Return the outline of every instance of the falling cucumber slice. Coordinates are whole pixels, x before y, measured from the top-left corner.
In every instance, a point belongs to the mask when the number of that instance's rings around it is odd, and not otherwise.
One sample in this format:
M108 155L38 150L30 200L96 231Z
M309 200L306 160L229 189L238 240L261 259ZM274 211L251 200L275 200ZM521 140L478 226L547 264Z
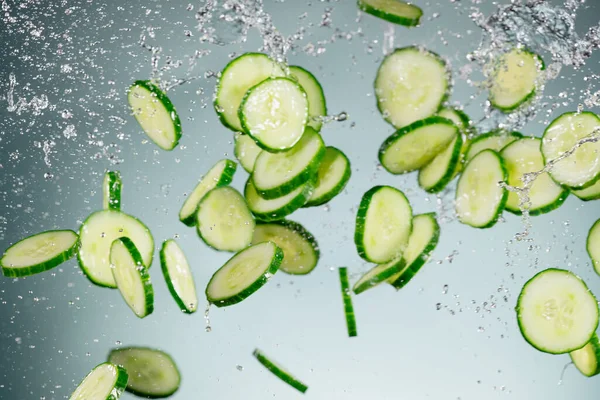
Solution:
M340 150L331 146L326 147L324 157L319 166L317 173L317 182L313 192L310 198L304 207L312 207L322 205L330 201L344 190L351 176L351 165L349 160L345 154Z
M350 289L348 275L347 267L341 267L338 269L341 288L342 297L344 308L344 312L345 316L348 335L349 337L353 337L357 336L357 329L352 300L350 293Z
M103 185L103 209L108 210L115 210L119 211L121 207L121 202L122 182L120 174L118 171L107 171L104 176Z
M461 150L463 147L463 141L462 134L457 133L454 138L446 148L441 152L426 166L419 170L418 179L419 186L429 193L437 193L442 191L455 176L455 172L461 157Z
M177 304L182 311L189 314L196 312L198 304L196 289L192 273L187 258L180 247L174 239L164 241L160 252L161 268L170 293Z
M358 0L358 7L363 11L367 13L392 23L408 27L418 26L423 13L421 9L415 5L399 0Z
M250 136L242 133L236 132L234 140L235 140L234 151L236 157L246 172L251 173L253 172L256 160L261 152L263 151L255 142Z
M572 361L578 370L585 376L590 377L600 374L600 342L597 334L595 332L591 339L583 348L570 352L569 354Z
M315 179L310 180L287 195L274 199L268 200L261 197L252 183L252 179L248 179L245 187L244 194L249 208L256 218L258 220L266 222L281 220L306 204L313 192L315 183Z
M117 365L110 363L104 363L95 367L83 380L72 394L69 400L118 400L125 389L128 382L128 374L125 369Z
M586 242L586 247L588 254L591 258L592 264L596 272L596 273L600 275L600 220L597 220L592 226L589 231Z
M402 256L387 263L378 265L368 271L358 279L353 288L353 292L357 295L386 281L401 271L404 265Z
M506 146L519 139L523 138L522 134L518 132L507 132L500 130L497 130L477 136L471 140L465 156L465 162L469 161L480 152L484 150L493 150L499 152Z
M314 75L305 69L299 66L290 66L289 71L292 77L297 80L300 85L306 92L308 101L308 111L309 119L307 126L312 127L315 131L319 132L323 124L322 119L327 113L326 101L322 87Z
M584 201L591 201L600 199L600 180L592 185L584 189L571 189L571 193L578 197L580 199Z
M450 107L445 107L440 110L437 115L444 118L451 120L461 131L466 131L471 125L471 120L469 116L464 112L458 108Z
M258 361L260 363L277 377L289 385L302 393L306 392L309 387L297 379L283 368L273 361L271 360L258 349L254 349L253 355Z

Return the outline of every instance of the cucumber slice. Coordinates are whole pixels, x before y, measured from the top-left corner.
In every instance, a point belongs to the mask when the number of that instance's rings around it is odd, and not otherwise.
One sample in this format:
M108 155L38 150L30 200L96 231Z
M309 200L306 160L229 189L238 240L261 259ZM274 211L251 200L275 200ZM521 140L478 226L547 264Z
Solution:
M122 237L113 242L110 249L110 264L115 282L124 300L131 309L139 318L143 318L151 314L154 308L154 293L150 278L140 253L131 239L126 237Z
M128 374L125 369L116 365L109 363L104 363L95 367L82 381L71 395L70 400L118 400L125 389L128 381Z
M358 0L358 6L362 11L387 21L393 23L408 27L418 26L423 13L421 9L415 5L399 0Z
M402 268L399 273L391 277L388 281L398 290L405 286L418 272L421 268L429 259L439 240L440 234L440 228L435 213L428 213L418 215L413 218L413 229L407 247L402 256Z
M589 201L596 200L600 199L600 180L595 183L587 188L578 190L576 189L571 189L571 193L572 193L580 199L584 201Z
M595 332L590 341L582 348L571 352L569 354L572 361L579 371L584 375L588 377L594 376L600 374L600 340Z
M421 168L428 164L452 142L459 135L458 128L449 120L441 117L435 116L418 121L398 130L384 141L379 150L379 159L384 168L389 172L393 174L401 174L413 171Z
M600 275L600 220L597 220L592 226L589 231L586 242L586 248L589 255L592 261L593 266L596 272Z
M535 348L543 352L554 354L567 353L582 348L591 340L598 326L598 304L594 296L583 281L572 272L560 269L548 269L538 273L525 284L519 296L516 309L519 328L525 340Z
M149 268L152 264L154 248L153 238L149 230L141 221L123 212L111 210L103 210L91 214L82 224L79 233L81 245L78 254L78 259L81 269L92 283L101 286L113 288L117 288L110 266L110 249L114 240L125 236L132 240L142 256L143 264Z
M350 293L350 289L347 268L345 267L338 268L339 274L345 316L348 335L349 337L353 337L357 336L357 329L352 300Z
M286 153L271 153L264 151L257 158L252 176L252 182L261 196L266 199L275 199L290 193L314 177L325 154L325 146L321 137L314 129L307 127L300 141Z
M161 268L170 293L177 304L182 311L190 314L196 312L198 304L196 289L192 273L186 257L182 250L174 239L164 241L160 252Z
M250 135L256 142L259 147L271 152L285 151L293 147L302 138L308 119L308 102L306 93L299 84L288 78L270 78L249 89L242 101L238 112L244 132Z
M142 129L154 143L164 150L173 150L177 145L181 137L182 128L179 117L173 105L167 96L160 88L150 81L145 81L137 80L130 88L128 94L128 101L134 116L140 125Z
M443 118L449 119L462 131L466 131L471 125L471 120L469 116L461 110L457 108L451 107L445 107L440 110L437 115Z
M19 241L8 248L0 260L3 275L7 277L23 277L32 275L49 270L72 258L77 253L79 246L79 238L77 234L70 230L52 230L33 235Z
M254 141L251 137L247 135L242 133L236 132L235 137L235 141L234 152L236 157L244 169L249 173L253 172L255 163L258 156L262 151L262 150Z
M306 204L313 192L315 183L315 177L295 190L288 194L279 198L268 200L261 197L256 190L250 178L246 184L244 194L249 208L257 219L263 221L275 221L280 220L291 214L298 209Z
M517 140L523 138L522 134L518 132L507 132L500 130L496 130L478 136L472 139L466 152L465 162L469 161L480 152L488 149L500 152L503 148Z
M322 118L327 115L326 101L322 87L314 75L305 69L299 66L290 66L289 71L292 78L296 79L300 85L305 90L308 101L308 112L309 120L307 125L311 127L316 131L319 132L323 123Z
M530 99L534 96L541 76L541 72L544 68L544 64L541 58L536 54L524 49L515 48L497 58L491 67L490 76L491 83L489 100L492 106L504 112L511 112Z
M578 142L591 135L596 134L600 128L600 118L592 112L568 112L558 117L546 128L542 140L541 150L546 164L552 160L556 159L565 153L571 151ZM591 186L600 179L600 141L586 143L577 148L572 154L556 163L549 172L553 179L558 183L574 189L584 189Z
M523 186L522 178L524 174L539 171L544 168L544 161L540 150L541 138L522 138L506 146L500 153L504 161L508 174L508 184L512 186L519 187ZM546 213L559 207L568 197L569 191L556 183L552 179L546 172L536 178L531 187L529 193L529 215L538 215ZM521 210L519 206L520 200L517 193L509 191L508 197L506 205L506 210L516 214L521 214Z
M207 193L199 204L197 214L197 232L201 239L209 246L220 251L238 251L246 247L251 243L255 222L245 200L237 190L228 186L223 186L214 189Z
M395 127L400 128L432 115L438 111L448 95L450 88L450 75L445 62L436 54L427 50L412 46L398 49L385 57L377 72L375 83L375 93L379 109L385 119Z
M238 111L243 98L246 93L250 88L271 77L284 76L284 71L273 61L266 54L256 53L245 53L228 63L221 73L216 89L215 108L223 125L234 131L238 132L242 131L242 126L238 115Z
M261 364L276 376L284 382L291 386L302 393L305 393L308 388L309 387L297 379L283 368L263 354L259 349L254 349L253 355Z
M385 263L397 257L401 256L407 245L412 228L412 210L408 200L402 192L390 186L375 186L364 194L357 213L355 235L355 242L358 253L365 260L376 263Z
M228 185L232 180L238 165L229 159L224 159L217 162L201 179L184 202L179 213L179 219L188 226L194 226L196 223L196 213L200 202L209 191L217 187Z
M458 133L446 148L440 153L426 166L419 170L418 179L419 185L426 191L430 193L437 193L443 190L454 177L461 155L461 150L463 147L463 142L462 135Z
M125 348L113 349L109 354L108 358L110 362L124 367L129 373L129 380L126 390L131 393L141 397L150 398L163 398L168 397L175 393L179 388L181 380L180 372L171 356L160 350L142 347L127 347Z
M103 209L107 210L107 209L120 211L121 201L122 182L120 174L118 171L107 171L104 176L103 185Z
M456 194L456 210L458 218L462 223L478 228L488 228L493 226L497 221L505 206L508 196L507 190L500 186L499 182L507 180L507 173L502 160L495 150L485 150L480 152L466 165L458 182Z
M267 241L273 242L282 249L284 256L279 269L284 272L293 275L305 275L311 272L317 265L319 259L320 253L317 241L303 226L298 223L289 220L270 223L258 223L255 229L252 244L256 244Z
M318 168L316 186L311 197L304 207L310 207L322 205L328 202L343 191L351 176L351 165L349 160L343 152L334 147L328 146L325 150L325 154Z
M402 269L404 264L401 257L400 257L387 263L377 265L360 277L353 287L353 292L357 295L380 284L388 280L393 276L398 274Z
M268 282L271 277L277 272L284 256L282 249L272 242L263 242L251 246L239 252L230 259L218 270L213 275L206 288L206 296L209 302L219 307L224 307L239 303L254 293Z

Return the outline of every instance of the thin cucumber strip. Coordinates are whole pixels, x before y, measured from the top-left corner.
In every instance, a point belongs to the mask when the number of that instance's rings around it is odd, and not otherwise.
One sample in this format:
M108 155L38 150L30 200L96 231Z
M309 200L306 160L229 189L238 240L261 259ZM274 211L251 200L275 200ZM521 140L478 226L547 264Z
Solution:
M79 234L81 244L78 254L78 259L81 269L92 283L100 286L113 288L117 288L110 266L110 249L114 240L124 236L132 240L142 256L143 264L149 268L152 264L154 248L154 240L149 230L141 221L123 212L111 210L104 210L93 213L85 220L81 226Z
M450 75L445 62L436 54L430 51L413 46L397 49L385 57L377 72L375 83L375 92L378 107L384 118L396 128L401 128L419 120L429 117L437 112L447 97L450 89Z
M597 220L592 226L589 231L586 242L586 247L588 254L591 258L592 264L596 272L600 275L600 220Z
M338 268L341 287L342 298L344 307L344 312L345 316L348 335L349 337L353 337L357 336L357 329L352 300L350 293L350 289L348 275L347 266Z
M497 130L477 136L471 140L465 156L465 162L469 161L480 152L488 149L500 152L504 147L517 140L523 138L522 134L518 132L507 132L500 130Z
M129 379L126 390L135 395L146 398L164 398L173 395L179 388L181 380L181 376L177 366L172 357L168 354L160 350L143 347L126 347L112 350L107 357L110 362L123 367L129 372Z
M305 275L313 271L317 264L320 256L320 252L318 244L314 236L298 223L287 220L268 223L257 223L252 240L252 245L264 242L269 241L274 243L282 249L284 257L279 268L279 270L292 275Z
M235 138L234 152L237 159L244 169L249 173L253 172L255 163L258 156L263 151L255 142L250 136L236 131Z
M556 159L566 152L570 151L578 142L591 135L597 134L600 129L600 118L592 112L568 112L555 119L546 129L543 135L541 149L545 164ZM572 154L556 163L549 172L553 179L558 183L573 189L584 189L593 185L600 179L600 141L598 142L590 142L580 145Z
M389 172L393 174L401 174L413 171L421 168L427 165L453 141L459 133L458 128L449 120L438 116L434 116L421 120L415 122L405 127L400 129L387 138L381 146L379 152L379 159L384 168Z
M124 368L108 362L96 366L82 381L71 395L70 400L118 400L125 389L128 381L128 373Z
M217 162L201 179L184 202L179 213L179 219L185 224L190 227L196 225L196 212L200 202L209 191L217 187L228 185L232 180L237 168L237 164L233 161L228 159L224 159Z
M272 242L264 242L248 247L235 255L214 273L206 288L206 296L209 302L219 307L234 305L244 300L266 284L271 277L276 273L280 266L284 256L282 249Z
M305 90L308 101L308 110L309 120L307 125L311 127L316 131L319 132L322 126L322 118L327 115L326 101L322 87L314 75L305 69L299 66L290 66L289 71L292 78L296 79L300 85Z
M140 253L132 240L126 237L122 237L113 242L110 249L110 264L113 276L120 293L127 304L131 309L139 318L143 318L151 314L154 308L154 293L151 280Z
M585 376L590 377L600 374L600 342L597 334L595 332L590 341L582 348L571 352L569 354L572 361L578 370Z
M313 192L316 178L313 178L292 192L279 198L268 200L261 197L256 190L251 179L248 180L245 187L244 194L249 208L254 215L256 219L267 222L280 220L291 214L298 209L306 204Z
M460 130L464 132L470 128L471 124L471 120L469 116L464 112L458 108L450 107L445 107L440 110L437 114L439 116L451 120Z
M306 93L299 84L288 78L270 78L249 89L243 99L238 112L244 132L250 135L256 142L258 146L270 152L278 152L290 149L300 140L304 132L308 119L308 102Z
M278 364L271 360L258 349L254 349L253 355L260 363L277 377L289 385L302 393L306 393L308 386L303 383L288 372L282 367L278 365Z
M107 171L104 176L103 183L103 209L115 210L119 211L121 207L121 200L122 182L120 174L118 171Z
M180 119L173 105L167 96L160 88L150 81L144 81L138 80L130 87L128 95L128 100L134 116L140 125L142 129L151 140L163 150L173 150L177 145L181 137L182 131Z
M375 186L364 194L357 213L355 233L354 239L358 253L365 260L376 263L385 263L401 255L407 245L412 228L412 210L408 200L402 192L390 186Z
M402 256L387 263L377 265L362 275L353 287L353 292L357 295L386 281L401 271L404 265L402 258Z
M595 183L587 188L578 190L576 189L571 189L571 193L572 193L580 199L584 201L589 201L596 200L600 199L600 180Z
M228 186L222 186L213 189L205 195L199 204L196 216L197 220L197 231L202 240L211 247L220 251L238 251L246 247L251 243L255 222L243 196L235 189Z
M27 237L14 244L7 249L0 260L3 275L7 277L23 277L32 275L49 270L72 258L77 253L80 244L78 235L74 232L70 230L50 230Z
M460 161L461 151L463 144L462 134L458 133L446 148L440 153L426 166L419 170L418 179L419 186L429 193L437 193L443 190L454 177L457 166Z
M506 167L508 175L508 184L517 187L522 187L524 184L522 180L524 174L539 171L544 168L544 162L540 149L541 139L537 138L522 138L506 146L500 153ZM529 214L533 216L543 214L551 211L562 205L568 196L569 190L564 188L556 183L546 172L536 178L531 187L528 194L530 204L528 205ZM521 214L520 201L518 194L509 190L508 199L506 205L506 210L516 214Z
M493 150L484 150L476 155L465 167L458 182L456 193L456 210L458 218L462 223L478 228L488 228L494 226L505 207L508 196L507 190L500 186L499 182L506 181L507 174L503 161L497 152Z
M417 6L400 0L358 0L358 6L362 11L392 23L408 27L418 26L423 13L421 9Z
M161 268L170 293L177 304L182 311L189 314L196 312L198 304L196 289L192 273L187 258L180 247L174 239L164 241L160 252Z
M325 154L318 168L316 186L309 200L303 207L312 207L322 205L328 202L343 191L351 176L351 165L349 160L345 154L340 150L329 145L325 150Z
M273 61L266 54L256 53L245 53L228 63L221 73L217 86L214 105L217 112L223 125L234 131L238 132L242 131L242 126L238 115L238 111L243 98L246 93L250 88L271 77L284 76L284 71Z
M525 340L535 348L543 352L554 354L563 354L582 348L591 340L598 326L598 304L594 296L583 281L572 272L560 269L548 269L538 273L525 284L519 296L516 309L519 328Z

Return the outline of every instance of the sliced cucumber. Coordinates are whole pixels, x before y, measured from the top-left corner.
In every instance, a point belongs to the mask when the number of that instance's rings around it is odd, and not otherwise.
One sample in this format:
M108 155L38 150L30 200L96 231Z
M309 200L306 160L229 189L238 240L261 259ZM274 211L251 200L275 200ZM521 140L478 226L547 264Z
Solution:
M507 173L502 160L495 150L485 150L480 152L466 165L458 182L456 194L456 210L458 218L462 223L478 228L490 228L496 223L504 208L508 197L507 190L498 184L507 179Z
M272 152L284 151L291 148L299 141L303 134L308 120L308 102L306 93L299 84L288 78L270 78L249 89L241 103L239 110L239 115L244 132L250 135L262 149Z
M586 244L586 248L589 255L592 261L593 266L596 272L600 275L600 220L597 220L591 227L587 237Z
M282 249L272 242L263 242L248 247L235 255L214 273L206 288L206 295L209 302L219 307L229 306L241 302L266 284L271 277L277 272L284 256Z
M600 374L600 340L595 332L590 341L582 348L571 352L569 354L572 361L579 371L584 375L588 377L594 376Z
M125 389L128 381L128 373L124 368L110 363L104 363L95 367L82 381L71 395L70 400L118 400Z
M319 166L317 174L317 182L312 195L304 207L310 207L322 205L328 202L344 190L351 176L351 165L349 160L343 152L333 146L327 146L325 152L325 154Z
M196 223L196 213L200 202L207 193L214 188L228 185L232 180L238 165L229 159L224 159L219 161L204 175L184 202L179 213L179 219L188 226L194 226Z
M488 149L500 152L504 147L517 140L523 138L522 134L518 132L507 132L500 130L497 130L477 136L471 140L465 156L465 162L469 161L480 152Z
M597 136L600 129L600 118L592 112L568 112L560 116L549 125L543 135L541 149L546 164L573 149L579 142L587 137ZM549 172L553 179L558 183L574 189L584 189L591 186L600 179L600 141L584 143L567 157L555 163Z
M252 244L256 244L267 241L273 242L283 250L284 257L279 268L283 272L294 275L305 275L311 272L317 265L319 259L320 253L317 241L303 226L298 223L289 220L270 223L258 223L255 229Z
M181 137L181 123L178 115L173 105L165 93L152 82L147 81L137 81L129 88L128 98L129 104L135 117L142 129L154 143L164 150L173 150L177 145Z
M367 13L390 22L404 26L411 27L418 26L423 13L421 9L415 5L399 0L358 0L358 7L363 11Z
M103 209L120 210L121 202L122 181L119 171L107 171L104 176L103 185Z
M249 173L253 172L255 163L258 156L262 151L262 150L249 135L237 132L235 135L235 143L234 152L236 157L244 169Z
M154 293L149 274L145 266L141 255L132 240L126 237L122 237L113 242L110 249L110 264L115 282L124 300L131 309L139 318L143 318L151 314L154 308Z
M308 388L306 385L297 379L283 368L273 361L271 360L258 349L254 349L253 355L261 364L276 376L284 382L291 386L302 393L305 393Z
M506 146L500 153L506 167L508 175L508 184L517 187L522 187L524 184L522 180L523 174L540 171L544 168L544 162L540 149L541 139L537 138L522 138ZM553 210L559 207L568 197L569 191L558 185L546 172L536 178L531 187L528 194L529 202L528 210L530 215L539 215ZM518 214L521 214L519 194L509 191L506 207L508 211Z
M3 275L7 277L20 277L29 276L49 270L72 258L77 253L79 246L79 238L77 234L70 230L52 230L33 235L19 241L8 248L0 260Z
M345 267L338 268L341 287L342 298L344 307L344 312L345 316L348 335L349 337L353 337L357 336L357 329L352 300L350 293L350 289L347 268Z
M516 309L519 327L525 340L535 348L543 352L554 354L567 353L582 348L591 340L598 326L598 304L594 296L583 281L577 276L569 271L558 269L548 269L538 273L525 284L519 296Z
M249 208L257 219L263 221L275 221L280 220L291 214L298 209L306 204L313 192L315 183L315 177L292 192L279 198L268 200L261 197L256 190L250 178L246 184L244 194Z
M127 237L131 239L141 254L144 266L150 267L152 263L154 248L153 238L148 228L137 219L120 211L108 210L102 210L90 215L81 226L79 234L81 245L78 254L79 266L92 283L101 286L113 288L117 288L110 266L110 249L113 241L121 237Z
M353 287L353 292L357 295L380 284L388 280L393 276L397 274L401 271L404 264L401 257L400 257L387 263L377 265L362 275Z
M470 117L461 110L457 108L451 107L445 107L440 110L437 114L439 116L451 120L461 131L465 131L471 126L471 121Z
M600 199L600 180L592 185L584 189L571 189L571 193L572 193L579 198L584 201L589 201L596 200Z
M192 273L186 257L182 250L174 239L164 241L160 252L161 268L170 293L182 311L190 314L196 312L198 304L196 289Z
M463 147L463 141L461 133L457 133L454 138L446 148L440 153L426 166L419 170L418 179L419 185L425 190L430 193L437 193L443 190L454 177L461 155L461 150Z
M296 79L300 85L305 90L308 101L308 110L309 120L307 124L318 132L322 126L322 118L327 115L327 108L324 93L322 87L314 75L305 69L299 66L290 66L289 71L292 77Z
M217 250L224 251L238 251L246 247L251 243L255 222L245 200L237 190L228 186L223 186L213 189L205 195L199 204L197 212L197 233L207 245Z
M129 372L129 379L126 390L138 396L146 398L163 398L168 397L175 393L179 388L181 380L180 372L171 356L164 352L156 349L141 347L127 347L125 348L114 349L109 353L108 360L112 363L123 366Z
M436 54L427 50L412 46L398 49L386 56L378 70L375 82L375 92L379 110L387 121L397 128L400 128L435 114L446 99L450 89L450 75L445 62Z
M458 128L449 120L438 116L434 116L418 121L398 130L384 141L379 150L379 159L384 168L389 172L393 174L401 174L413 171L421 168L429 163L440 153L459 135Z
M390 186L375 186L364 194L357 213L355 235L354 239L359 255L365 260L376 263L385 263L402 255L408 241L412 228L412 210L408 200L402 192Z

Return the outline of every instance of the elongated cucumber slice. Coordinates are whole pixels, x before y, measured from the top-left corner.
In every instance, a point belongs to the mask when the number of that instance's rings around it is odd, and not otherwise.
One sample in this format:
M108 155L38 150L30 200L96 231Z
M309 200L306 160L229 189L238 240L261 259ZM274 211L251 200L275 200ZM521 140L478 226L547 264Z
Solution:
M214 104L222 123L227 127L237 132L242 131L242 126L238 115L238 111L243 98L246 93L250 88L271 77L284 76L284 71L265 54L257 53L245 53L227 64L223 70L217 85L216 96Z
M554 354L567 353L582 348L591 340L598 326L598 304L594 296L583 281L572 272L560 269L548 269L538 273L525 284L519 296L516 309L519 327L525 340L535 348L543 352Z
M584 201L589 201L596 200L600 199L600 180L592 185L584 189L571 189L571 193L572 193L580 199Z
M545 163L556 159L563 154L571 150L582 140L591 135L597 135L600 128L600 119L596 114L589 112L568 112L555 119L546 129L543 135L541 149ZM556 163L550 171L550 175L558 183L574 189L584 189L591 186L600 179L600 141L582 144L568 157Z
M598 220L591 227L587 237L586 246L587 251L592 261L593 266L596 272L600 275L600 220Z
M308 101L308 110L309 120L307 124L318 132L322 126L322 118L327 115L326 101L322 87L314 75L305 69L299 66L290 66L289 71L292 77L296 79L300 85L305 90Z
M341 267L338 269L340 281L342 297L344 308L344 312L345 316L348 335L349 337L353 337L357 336L357 329L352 300L350 293L350 289L348 275L347 267Z
M524 49L515 48L496 59L490 69L490 77L491 83L489 99L493 107L505 112L511 112L530 99L535 95L536 89L540 83L541 72L544 68L544 64L541 58L536 54Z
M283 153L271 153L264 151L257 158L252 176L252 182L261 196L266 199L275 199L290 193L314 177L325 154L325 146L321 137L314 129L307 127L300 141L288 151Z
M436 54L427 50L414 47L407 47L398 49L386 56L378 70L375 82L375 92L379 109L385 119L395 127L400 128L435 114L440 108L447 96L450 88L450 77L445 62Z
M572 361L579 371L584 375L588 377L594 376L600 374L600 340L595 332L590 341L582 348L571 352L569 354Z
M169 397L177 391L180 385L181 377L177 366L171 356L164 352L156 349L141 347L127 347L125 348L113 349L109 354L108 358L110 362L124 367L129 372L129 379L126 390L138 396L146 398L162 398Z
M152 82L147 81L137 81L129 88L128 98L129 104L136 119L143 130L154 143L164 150L173 150L177 145L181 137L181 123L178 115L173 105L165 93Z
M358 0L358 7L363 11L367 13L390 22L404 26L411 27L418 26L423 13L421 9L415 5L399 0Z
M79 265L88 278L96 285L113 288L117 288L110 266L110 249L113 241L121 237L127 237L131 239L142 256L143 264L149 268L152 263L154 248L153 238L148 228L137 219L120 211L108 210L102 210L90 215L81 226L79 234L81 245L78 254Z
M82 381L72 394L69 400L118 400L125 389L128 381L128 372L123 368L111 363L104 363L95 367Z
M461 131L465 131L469 128L471 124L471 120L469 116L461 110L457 108L451 107L445 107L440 110L437 115L444 118L451 120Z
M476 155L465 167L458 182L456 194L456 210L458 218L462 223L478 228L488 228L493 226L497 221L505 206L508 196L507 190L500 186L499 182L507 180L507 173L502 160L495 150L484 150Z
M522 138L510 144L503 149L500 154L504 161L508 174L508 184L517 187L522 187L524 184L521 178L527 173L536 172L542 170L544 166L543 158L540 149L541 139L537 138ZM558 185L546 172L536 178L530 189L528 196L530 201L529 210L529 215L539 215L553 210L559 207L568 198L569 190ZM517 193L509 191L506 209L511 212L521 215L521 210L519 206L520 200Z
M402 269L404 265L402 258L402 256L387 263L377 265L360 277L353 287L353 292L357 295L380 284L388 280L393 276L398 274Z
M438 116L434 116L418 121L398 130L384 141L379 150L379 159L384 168L389 172L393 174L401 174L413 171L421 168L428 164L452 142L459 134L458 128L449 120Z
M118 171L107 171L104 176L103 185L103 209L108 209L115 210L119 211L121 206L121 200L122 182L120 174Z
M52 230L36 234L28 237L14 244L7 249L0 260L3 275L7 277L20 277L29 276L49 270L72 258L77 253L79 246L79 238L77 234L70 230Z
M126 237L123 237L113 242L110 249L110 262L113 276L117 286L124 300L134 313L140 318L144 318L153 312L154 306L154 293L150 278L141 255L132 240Z
M278 365L278 364L271 360L258 349L254 349L253 355L260 363L277 377L289 385L302 393L306 393L308 386L303 383L288 372L282 367Z
M351 165L349 160L345 154L340 150L329 145L325 150L325 154L319 166L317 174L317 182L312 195L304 207L310 207L322 205L328 202L344 190L351 176Z
M283 272L294 275L305 275L311 272L317 265L320 254L318 244L314 236L298 223L289 221L279 221L271 223L258 223L255 229L252 244L256 244L268 241L272 242L282 249L284 257L279 268Z
M249 135L237 132L235 135L235 141L234 152L236 157L244 169L249 173L253 172L255 163L258 156L262 151L262 150Z
M280 220L291 214L298 209L306 204L313 192L316 178L313 178L287 195L274 199L268 200L261 197L256 190L251 179L248 180L245 187L244 194L249 208L257 219L263 221L275 221Z
M228 159L224 159L217 162L201 179L184 202L179 213L179 219L188 226L194 226L196 223L196 212L200 202L209 191L217 187L228 185L232 180L236 170L237 166L235 162Z
M407 198L401 191L389 186L375 186L364 194L357 213L355 235L355 242L359 255L365 260L376 263L385 263L402 255L407 245L412 228L412 210Z
M239 115L244 132L250 135L262 149L272 152L284 151L291 148L299 141L303 134L308 120L308 102L306 93L299 84L288 78L271 78L260 83L248 90L239 108Z
M437 193L443 190L454 177L457 166L460 161L461 151L463 144L462 134L457 133L454 138L446 148L440 153L426 166L419 170L418 179L419 185L425 190L430 193Z
M169 290L172 296L177 304L183 312L191 314L197 310L198 302L194 280L186 257L182 250L174 239L164 241L160 252L161 268Z
M507 132L501 130L497 130L477 136L471 140L468 148L466 152L465 161L466 162L470 161L475 156L482 151L490 149L499 152L505 147L511 143L523 137L522 133L516 132Z

